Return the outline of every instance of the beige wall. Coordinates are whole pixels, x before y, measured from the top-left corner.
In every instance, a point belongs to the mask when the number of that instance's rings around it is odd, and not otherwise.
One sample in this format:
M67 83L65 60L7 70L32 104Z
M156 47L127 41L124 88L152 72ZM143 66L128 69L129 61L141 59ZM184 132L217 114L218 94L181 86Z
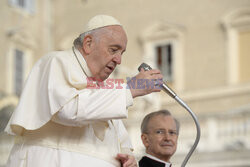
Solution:
M161 0L154 1L115 1L111 0L103 1L81 1L79 0L74 3L68 3L68 1L56 1L37 1L35 14L30 15L17 9L11 8L6 1L2 1L1 19L2 25L0 29L1 33L1 69L3 78L7 78L5 71L7 68L6 60L9 47L12 44L26 48L31 52L33 59L33 63L48 51L53 49L58 50L70 48L73 40L81 31L82 28L88 19L97 14L109 14L118 18L123 24L127 32L129 40L127 51L124 56L122 66L129 67L132 71L136 71L137 66L143 61L143 43L140 39L142 32L155 23L163 21L173 25L176 25L182 28L183 38L183 55L181 60L184 70L181 82L185 91L214 88L227 85L227 76L226 33L221 24L223 17L232 10L249 5L249 1L245 0L237 1L218 1L215 5L208 0L195 2L191 0L182 2ZM16 28L16 33L12 36L6 36L7 32ZM2 79L0 83L2 90L6 87L5 83Z
M43 55L47 52L52 49L50 42L53 37L49 33L49 19L52 16L48 16L48 7L45 5L50 1L36 1L35 9L35 13L29 13L19 8L11 6L7 1L1 1L0 20L1 27L0 30L0 35L1 39L0 41L1 63L1 72L0 89L5 92L10 93L12 92L8 89L12 89L13 79L13 66L12 49L18 48L23 50L27 56L28 61L25 65L26 71L26 77L29 72L32 65Z
M241 112L250 112L250 84L248 79L243 83L239 82L239 71L246 71L242 79L247 78L249 70L248 64L249 60L249 33L241 34L236 31L243 23L248 23L250 12L250 0L222 0L218 1L204 0L198 1L194 0L176 1L168 0L77 0L73 2L66 0L37 0L35 14L29 14L9 6L7 1L0 1L0 80L0 90L8 93L8 86L11 82L11 73L10 52L11 48L19 47L25 50L30 57L30 64L26 71L43 55L51 50L59 50L70 49L73 41L82 31L84 24L93 16L99 14L106 14L114 16L123 24L128 36L128 43L127 50L122 59L122 64L119 68L121 77L132 76L137 73L137 67L144 61L150 59L151 53L146 52L150 49L152 43L171 39L175 40L179 47L175 70L176 80L171 85L177 93L193 110L201 118L202 132L202 136L199 150L209 150L208 142L213 144L214 140L208 141L206 137L212 135L207 129L213 130L214 125L219 124L217 118L224 114L228 114L232 111ZM134 102L134 106L129 109L129 118L125 121L138 157L143 153L143 145L139 140L140 136L139 127L144 114L163 108L167 108L182 121L182 130L184 135L180 140L180 148L185 148L192 143L195 128L189 115L173 99L163 93L137 98ZM233 15L227 19L229 14L238 10L247 9L239 15ZM16 30L12 36L7 35L10 30ZM239 49L243 59L239 60ZM238 67L240 61L244 62L242 66ZM215 120L210 122L210 116ZM236 19L237 23L229 19ZM237 19L242 16L243 20ZM229 122L234 121L228 118ZM183 156L181 151L181 161Z
M222 26L221 21L225 15L232 10L249 5L249 1L245 0L238 1L230 0L218 1L212 4L210 0L196 1L191 0L185 1L169 1L165 0L147 1L125 1L121 0L117 1L112 0L102 1L93 0L91 1L79 1L68 5L67 1L56 1L57 7L55 13L55 27L57 31L55 33L55 41L59 41L59 44L56 44L56 48L61 49L60 44L65 39L72 38L73 41L75 35L80 32L85 22L91 17L97 14L108 14L117 17L124 26L128 35L128 47L123 59L123 66L128 66L135 71L137 66L142 62L143 51L143 47L139 40L142 31L146 29L156 22L164 21L174 25L183 27L184 49L184 53L183 60L177 60L182 62L185 68L184 75L184 90L188 90L203 89L227 85L227 80L226 41L226 33Z

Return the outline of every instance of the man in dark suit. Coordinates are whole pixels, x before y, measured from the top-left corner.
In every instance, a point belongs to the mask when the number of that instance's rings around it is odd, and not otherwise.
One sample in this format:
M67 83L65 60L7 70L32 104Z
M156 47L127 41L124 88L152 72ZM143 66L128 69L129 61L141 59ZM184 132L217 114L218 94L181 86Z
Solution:
M180 125L178 121L173 117L169 111L165 110L160 110L160 111L149 113L143 120L141 126L141 138L144 145L146 149L146 155L142 157L142 158L139 162L139 167L171 167L170 159L175 152L177 147L177 143Z

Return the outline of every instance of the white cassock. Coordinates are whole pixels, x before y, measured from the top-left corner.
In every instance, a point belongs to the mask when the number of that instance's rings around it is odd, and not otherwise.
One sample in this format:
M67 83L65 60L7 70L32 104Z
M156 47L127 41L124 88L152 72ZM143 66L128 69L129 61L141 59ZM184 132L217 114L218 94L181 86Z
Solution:
M7 167L78 167L82 167L86 166L91 167L120 167L120 162L115 159L117 153L131 153L132 149L128 134L121 120L123 118L127 118L127 109L133 102L130 90L126 88L126 83L122 88L116 89L115 84L113 89L87 89L87 77L92 76L83 57L77 49L74 49L76 54L71 50L67 51L53 52L41 58L34 66L26 82L17 108L14 112L5 130L8 134L16 135L16 143L11 152L7 165Z

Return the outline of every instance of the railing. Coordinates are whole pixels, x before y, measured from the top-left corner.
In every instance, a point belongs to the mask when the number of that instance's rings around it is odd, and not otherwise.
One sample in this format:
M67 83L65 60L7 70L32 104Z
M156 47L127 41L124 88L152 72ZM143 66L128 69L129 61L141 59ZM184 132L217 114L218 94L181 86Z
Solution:
M230 113L226 113L207 116L203 116L199 119L202 131L201 138L200 142L197 148L198 152L208 152L228 150L243 149L250 149L250 112L235 113L234 112ZM181 126L179 141L179 148L177 152L178 153L182 154L186 152L190 146L191 141L193 141L195 136L195 130L194 126L192 122L184 122Z

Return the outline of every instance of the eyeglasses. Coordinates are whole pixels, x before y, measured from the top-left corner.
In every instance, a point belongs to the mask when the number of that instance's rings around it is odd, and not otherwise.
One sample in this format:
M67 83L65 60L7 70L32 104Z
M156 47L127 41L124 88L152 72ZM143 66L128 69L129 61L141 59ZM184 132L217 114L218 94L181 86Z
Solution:
M177 136L178 134L176 130L170 130L166 131L165 129L159 129L152 131L153 134L159 136L166 136L167 133L169 136ZM148 131L146 134L150 134Z

